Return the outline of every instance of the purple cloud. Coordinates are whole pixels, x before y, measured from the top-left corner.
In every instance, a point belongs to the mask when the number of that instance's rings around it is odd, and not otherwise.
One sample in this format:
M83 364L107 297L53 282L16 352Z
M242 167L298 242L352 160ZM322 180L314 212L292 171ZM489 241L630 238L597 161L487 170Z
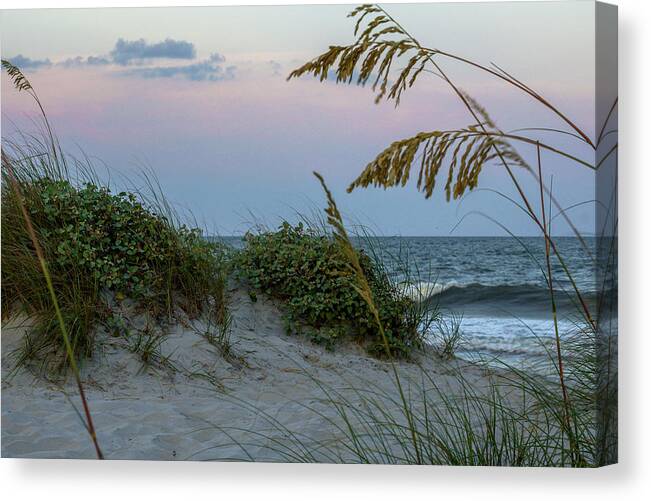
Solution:
M125 40L120 38L116 43L114 48L110 54L114 63L121 65L127 65L134 62L137 63L150 59L193 59L197 56L194 44L186 41L179 41L168 38L162 42L150 44L143 39L132 41Z
M20 54L8 59L14 65L21 69L37 69L43 67L48 67L52 65L51 61L49 59L39 60L31 59Z
M208 59L187 65L169 66L140 67L131 69L125 72L126 75L133 75L148 79L181 77L194 81L215 81L232 80L235 76L236 66L223 67L222 64L225 60L224 56L214 52Z
M108 58L101 56L89 56L85 58L81 56L78 56L73 58L69 58L57 64L66 67L79 67L87 65L92 66L98 66L111 64L111 62Z

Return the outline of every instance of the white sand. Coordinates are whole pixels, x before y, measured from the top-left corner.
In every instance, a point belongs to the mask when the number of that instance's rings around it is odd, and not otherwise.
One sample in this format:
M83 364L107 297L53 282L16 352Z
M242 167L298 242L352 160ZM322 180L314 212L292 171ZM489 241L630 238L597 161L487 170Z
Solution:
M373 359L356 347L342 346L332 353L301 338L285 335L280 310L261 295L254 304L242 289L230 291L233 321L231 338L237 358L229 362L196 331L179 321L166 334L161 350L178 369L144 367L138 356L127 350L123 339L102 334L95 357L84 364L82 375L101 447L107 458L164 460L248 458L218 427L232 426L268 435L269 424L262 414L267 413L291 430L316 440L337 439L337 435L325 418L305 407L314 407L327 416L336 418L335 409L318 401L324 395L309 375L333 388L368 387L373 383L396 395L389 364ZM2 457L94 458L94 450L71 403L82 409L75 386L71 380L63 384L68 400L60 385L36 376L28 369L19 369L10 376L14 364L11 354L20 345L25 329L15 325L4 325L2 335ZM451 393L459 390L451 371L458 367L480 388L488 378L477 368L457 362L443 362L432 354L419 356L418 362L439 386L449 385ZM283 457L272 450L274 443L241 431L230 431L237 441L256 442L247 449L255 460L279 460ZM416 364L401 362L398 369L403 377L421 381L420 370ZM357 398L351 389L342 389L349 400ZM291 443L277 431L274 436L283 443ZM246 403L253 405L257 411L245 410Z

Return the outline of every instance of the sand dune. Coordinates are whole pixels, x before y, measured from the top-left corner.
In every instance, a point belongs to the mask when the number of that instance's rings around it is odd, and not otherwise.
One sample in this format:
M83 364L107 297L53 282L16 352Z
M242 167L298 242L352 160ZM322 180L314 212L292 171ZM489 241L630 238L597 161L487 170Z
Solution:
M278 443L290 443L289 439L268 423L271 418L292 431L315 441L329 440L336 446L339 435L327 419L337 419L335 408L321 401L324 395L317 381L339 391L353 402L358 396L352 387L369 388L376 386L391 395L396 394L389 364L372 358L356 346L342 346L332 353L300 337L287 335L284 331L281 312L273 302L263 296L253 303L242 287L230 290L230 308L233 318L231 337L234 355L226 359L200 334L205 324L180 317L164 331L159 353L169 358L146 367L138 355L128 350L124 339L100 332L96 354L83 365L82 374L101 446L107 459L184 460L228 459L281 460L283 456L275 450ZM15 364L11 353L20 345L25 329L14 322L4 326L2 333L2 456L41 458L94 458L94 450L73 406L81 407L73 381L59 383L46 380L27 368L21 368L12 373ZM398 369L410 392L422 383L421 366L439 387L449 386L450 392L458 391L458 382L450 373L461 369L476 388L481 388L487 378L480 369L457 361L445 362L428 352L418 356L417 363L399 362ZM233 441L250 443L246 453ZM144 323L144 318L133 316L133 323ZM219 427L237 427L228 431L229 436ZM343 447L341 459L347 456Z

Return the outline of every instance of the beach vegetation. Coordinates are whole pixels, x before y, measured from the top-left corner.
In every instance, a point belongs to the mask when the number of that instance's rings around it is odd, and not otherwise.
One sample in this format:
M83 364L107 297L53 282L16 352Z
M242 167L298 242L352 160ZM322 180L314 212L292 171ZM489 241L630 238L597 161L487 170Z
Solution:
M451 314L435 323L435 328L431 332L431 341L432 345L441 358L449 360L453 359L456 355L458 350L463 346L464 340L463 332L461 328L462 325L463 315L452 312Z
M155 317L171 319L177 306L193 317L208 310L219 324L224 321L226 314L224 255L217 244L204 239L200 230L177 223L159 196L158 203L138 192L120 191L114 194L109 185L99 181L90 164L78 162L64 152L56 138L43 111L44 134L38 135L19 133L16 140L4 139L2 161L2 310L5 317L24 311L32 322L19 361L38 360L43 368L61 370L71 365L61 333L61 319L65 324L73 357L80 360L92 354L96 329L111 315L110 300L130 298ZM7 63L18 89L32 93L42 109L38 96L18 69ZM44 274L43 263L47 266L48 278L55 293L60 318Z
M350 339L362 345L371 353L378 356L385 356L385 348L372 313L366 303L355 290L355 278L348 259L330 233L299 223L296 227L285 221L277 230L246 234L246 245L236 258L236 272L255 291L262 292L281 301L285 309L287 332L306 334L314 341L331 349L342 339ZM390 279L385 270L368 254L361 250L356 250L356 256L368 279L381 322L393 356L408 357L411 350L420 347L424 339L418 317L412 313L418 308L414 301L400 292L400 287Z

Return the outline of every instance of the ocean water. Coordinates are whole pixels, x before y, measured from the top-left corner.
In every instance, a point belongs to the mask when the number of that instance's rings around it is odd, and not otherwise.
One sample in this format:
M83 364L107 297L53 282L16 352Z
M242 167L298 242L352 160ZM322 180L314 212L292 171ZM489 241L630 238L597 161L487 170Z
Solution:
M354 244L381 260L396 283L405 284L405 293L440 312L443 322L451 323L454 318L459 319L463 340L457 355L471 359L481 358L490 362L499 360L517 366L530 366L540 364L548 359L547 352L555 349L555 335L550 294L545 278L546 267L544 238L534 237L517 238L506 237L375 237L354 239ZM597 293L594 261L595 239L587 238L583 245L578 238L562 237L554 240L589 308L593 311ZM571 284L558 260L552 257L552 272L559 323L559 331L562 338L574 336L583 325L581 310ZM236 237L228 237L225 242L236 247L242 247L242 240Z
M413 284L406 292L440 311L444 322L459 319L463 342L457 354L472 359L481 358L488 361L499 361L522 367L545 366L549 350L555 350L555 333L549 289L545 278L546 266L544 238L480 237L387 237L355 242L363 249L377 254L390 271L396 281L408 281ZM597 294L594 260L596 240L588 239L582 243L577 237L555 238L556 244L582 296L593 312ZM560 336L566 339L573 336L584 326L580 305L577 301L572 285L558 259L552 258L552 273Z

